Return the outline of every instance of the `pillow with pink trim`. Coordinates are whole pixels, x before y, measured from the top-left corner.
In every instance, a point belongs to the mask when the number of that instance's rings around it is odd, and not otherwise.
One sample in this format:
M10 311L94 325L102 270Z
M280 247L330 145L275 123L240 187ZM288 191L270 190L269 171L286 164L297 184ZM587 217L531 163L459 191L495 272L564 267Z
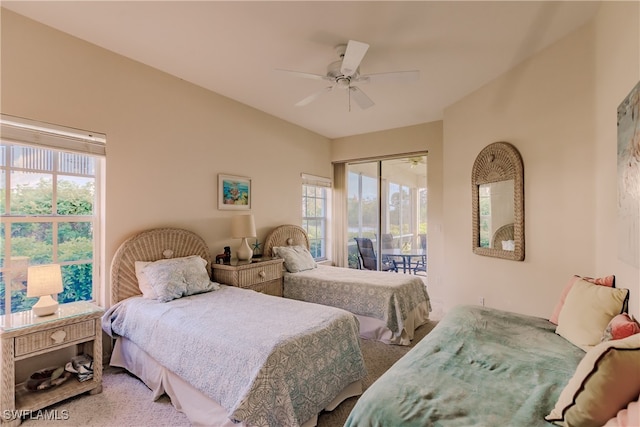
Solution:
M609 323L605 330L601 342L613 340L623 339L635 334L640 333L640 325L631 315L624 313L615 316Z
M559 302L557 303L551 316L549 320L552 324L558 325L558 320L560 312L565 302L567 296L576 281L580 279L599 285L610 287L615 287L615 275L611 275L600 278L581 277L575 274L569 281L561 293Z

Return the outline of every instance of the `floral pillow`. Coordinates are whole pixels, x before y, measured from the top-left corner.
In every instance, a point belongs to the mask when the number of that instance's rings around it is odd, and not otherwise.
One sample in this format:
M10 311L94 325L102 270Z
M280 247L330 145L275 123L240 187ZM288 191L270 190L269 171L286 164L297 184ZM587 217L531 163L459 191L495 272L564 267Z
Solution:
M182 297L215 290L219 289L219 285L210 280L206 267L206 260L196 255L186 257L169 259L152 262L141 268L140 272L154 291L159 301L166 302Z
M605 330L601 342L605 341L623 339L629 336L640 333L640 325L633 317L633 316L626 313L622 313L615 316L609 323Z
M284 265L288 272L294 273L302 271L309 270L316 268L317 264L306 247L297 245L299 246L273 247L272 250L275 256L284 259Z

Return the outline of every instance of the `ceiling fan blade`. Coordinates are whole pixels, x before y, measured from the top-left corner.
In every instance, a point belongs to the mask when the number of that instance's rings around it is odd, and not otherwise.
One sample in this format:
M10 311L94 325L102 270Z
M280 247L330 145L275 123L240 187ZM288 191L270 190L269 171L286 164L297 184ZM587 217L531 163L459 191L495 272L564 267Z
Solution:
M292 75L292 76L305 78L319 80L330 80L327 76L323 75L316 74L296 71L280 69L275 69L275 71Z
M312 94L305 98L295 104L295 106L302 107L300 106L305 106L312 102L319 97L325 93L330 92L333 88L333 86L329 86L321 90Z
M411 71L406 71L392 72L373 74L359 76L355 81L359 83L408 83L418 81L421 73L417 70L413 70Z
M371 107L376 104L361 90L357 87L351 85L349 88L351 94L358 105L363 110Z
M357 70L361 62L369 47L369 45L365 43L352 40L350 40L347 45L341 67L341 73L345 76L350 76L354 74Z

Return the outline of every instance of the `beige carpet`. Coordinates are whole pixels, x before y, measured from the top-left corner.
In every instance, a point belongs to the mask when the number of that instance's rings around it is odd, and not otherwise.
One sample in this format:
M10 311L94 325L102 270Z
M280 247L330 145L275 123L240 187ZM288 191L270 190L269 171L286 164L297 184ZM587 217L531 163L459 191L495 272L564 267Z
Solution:
M103 377L103 393L96 395L82 395L53 406L42 412L34 412L31 419L25 419L21 425L28 427L51 426L53 427L84 426L108 427L123 426L135 427L140 426L190 426L187 417L173 408L169 399L165 396L155 402L151 400L151 392L141 381L120 369L106 368ZM437 322L432 321L418 328L412 346L394 346L368 340L362 340L362 348L368 374L363 381L365 389L370 385L396 361L410 350L417 342L433 329ZM320 414L318 423L318 427L341 427L357 400L356 396L345 401L333 411Z

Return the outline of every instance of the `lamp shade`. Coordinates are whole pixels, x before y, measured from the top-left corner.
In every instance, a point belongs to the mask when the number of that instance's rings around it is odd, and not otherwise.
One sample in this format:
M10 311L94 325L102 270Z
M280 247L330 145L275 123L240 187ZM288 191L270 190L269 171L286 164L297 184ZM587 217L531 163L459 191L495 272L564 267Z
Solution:
M232 238L237 238L239 239L247 237L255 237L256 235L255 223L254 218L252 214L248 214L244 215L239 215L232 217L231 222L231 230Z
M50 264L48 265L28 266L27 283L27 297L35 297L60 293L63 289L61 273L61 269L59 264Z
M52 298L51 294L57 294L63 291L63 287L61 273L61 269L59 264L48 264L50 265L29 266L27 273L27 297L40 297L38 301L32 306L32 312L37 316L47 316L55 313L58 308L58 302Z

